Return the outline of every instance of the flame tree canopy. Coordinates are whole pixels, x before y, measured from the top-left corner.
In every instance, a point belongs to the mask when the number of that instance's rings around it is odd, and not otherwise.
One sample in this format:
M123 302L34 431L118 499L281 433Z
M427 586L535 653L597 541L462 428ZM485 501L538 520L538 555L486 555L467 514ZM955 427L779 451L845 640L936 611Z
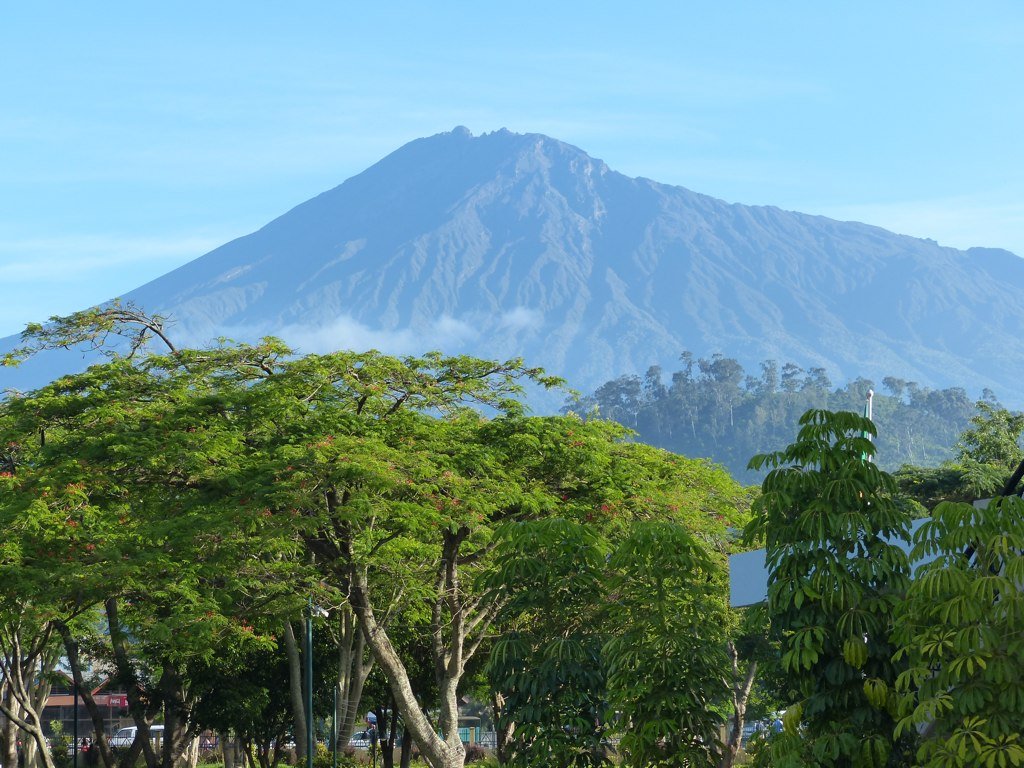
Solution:
M722 582L716 550L745 499L740 488L719 470L633 442L619 425L567 416L528 417L517 398L525 381L551 387L559 382L517 361L497 362L435 354L400 359L371 351L298 356L272 338L252 346L225 342L208 349L178 349L169 343L166 355L142 354L147 334L166 339L163 322L117 304L28 329L28 349L94 342L119 332L129 338L129 354L2 403L0 414L5 466L0 505L7 537L0 562L6 589L18 590L63 637L66 648L107 655L129 692L130 712L143 725L161 714L169 730L162 756L141 745L151 766L169 766L195 723L189 716L203 685L187 676L188 659L215 656L220 643L258 642L280 616L313 594L320 603L350 610L386 680L405 725L431 766L461 766L465 755L457 731L459 689L470 661L488 642L509 594L491 577L502 532L516 523L561 518L616 536L653 570L684 559L702 585ZM423 618L437 693L425 702L393 637L392 622L415 611ZM613 558L623 612L643 617L644 588ZM644 663L621 647L621 669L639 672ZM670 542L677 557L648 558L657 542ZM710 668L719 686L718 649L704 644ZM658 521L671 526L653 535L633 526ZM663 617L653 623L677 630L694 624ZM96 634L94 615L100 614L110 631ZM646 743L665 742L652 732Z

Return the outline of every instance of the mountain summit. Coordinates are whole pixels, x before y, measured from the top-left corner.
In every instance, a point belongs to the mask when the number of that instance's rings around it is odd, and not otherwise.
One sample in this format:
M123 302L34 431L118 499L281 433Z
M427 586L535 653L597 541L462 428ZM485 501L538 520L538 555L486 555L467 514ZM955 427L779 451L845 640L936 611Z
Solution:
M1024 400L1024 261L1006 251L985 248L962 251L870 226L764 207L731 204L681 188L623 176L574 147L539 134L516 134L503 130L477 137L463 128L411 142L355 177L288 212L253 234L234 240L125 296L148 310L172 315L190 341L278 334L305 351L374 347L399 354L438 349L490 357L522 356L584 390L623 373L645 372L652 363L672 367L684 349L706 356L719 351L751 366L767 358L825 368L835 380L896 375L934 386L990 387L1008 403Z

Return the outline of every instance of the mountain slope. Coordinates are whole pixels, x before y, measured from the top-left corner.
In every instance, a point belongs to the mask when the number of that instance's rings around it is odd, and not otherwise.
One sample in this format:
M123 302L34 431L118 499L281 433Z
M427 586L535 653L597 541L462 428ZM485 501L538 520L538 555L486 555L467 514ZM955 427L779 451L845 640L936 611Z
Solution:
M406 353L438 348L493 357L521 355L585 390L624 372L643 372L654 362L670 367L684 349L704 356L720 350L752 367L765 358L827 368L835 381L893 374L925 384L991 387L1008 403L1024 403L1024 261L1003 250L960 251L864 225L762 207L731 204L681 188L623 176L574 147L540 135L518 135L503 131L476 137L462 128L408 144L345 183L301 205L252 234L234 241L134 291L126 297L149 309L171 313L189 340L280 334L308 352L353 345Z

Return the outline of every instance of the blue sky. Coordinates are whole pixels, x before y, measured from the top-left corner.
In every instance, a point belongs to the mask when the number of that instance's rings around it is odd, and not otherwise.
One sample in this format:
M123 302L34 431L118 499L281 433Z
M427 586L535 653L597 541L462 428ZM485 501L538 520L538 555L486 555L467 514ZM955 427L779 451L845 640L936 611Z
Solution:
M624 174L645 176L726 199L860 220L958 247L993 246L1024 253L1024 4L1007 2L877 2L583 3L325 2L272 4L186 1L175 3L37 3L6 6L0 36L0 337L17 332L28 322L86 307L126 291L264 223L354 174L409 140L464 125L477 134L497 129L545 133L580 147Z

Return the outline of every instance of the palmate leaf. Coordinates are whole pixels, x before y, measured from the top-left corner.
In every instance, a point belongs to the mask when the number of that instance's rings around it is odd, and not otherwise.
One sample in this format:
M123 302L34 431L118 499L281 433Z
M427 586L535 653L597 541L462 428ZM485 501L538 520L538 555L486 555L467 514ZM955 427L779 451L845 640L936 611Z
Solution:
M859 670L842 658L844 644L850 637L869 637L863 661L858 650L857 661L886 687L892 686L904 663L894 659L889 639L893 607L909 576L908 560L898 547L881 539L881 533L907 539L909 516L894 502L895 481L864 458L875 451L867 436L875 433L870 421L856 414L811 410L803 416L796 442L759 463L776 467L762 486L762 496L755 501L749 530L764 532L770 571L769 609L773 626L782 636L782 661L790 687L807 695L801 743L783 741L771 752L776 764L806 764L808 749L825 763L856 764L878 757L880 743L886 755L902 751L895 746L893 734L896 722L886 708L876 708L867 699ZM845 731L851 721L858 723L858 738Z
M1021 582L1008 577L1001 554L1024 527L1021 499L995 499L985 511L966 504L943 504L938 509L926 532L940 558L922 569L922 576L910 586L907 600L898 607L900 653L912 660L928 663L930 676L913 686L901 680L899 687L906 699L918 701L915 718L932 717L937 737L922 750L933 763L943 760L959 765L975 765L1008 760L1009 751L992 750L989 745L1006 734L1017 731L1024 712L1024 698L1016 695L1024 665L1024 657L1019 641L1019 614L1013 607L1021 603ZM965 541L977 555L970 562L964 556Z

